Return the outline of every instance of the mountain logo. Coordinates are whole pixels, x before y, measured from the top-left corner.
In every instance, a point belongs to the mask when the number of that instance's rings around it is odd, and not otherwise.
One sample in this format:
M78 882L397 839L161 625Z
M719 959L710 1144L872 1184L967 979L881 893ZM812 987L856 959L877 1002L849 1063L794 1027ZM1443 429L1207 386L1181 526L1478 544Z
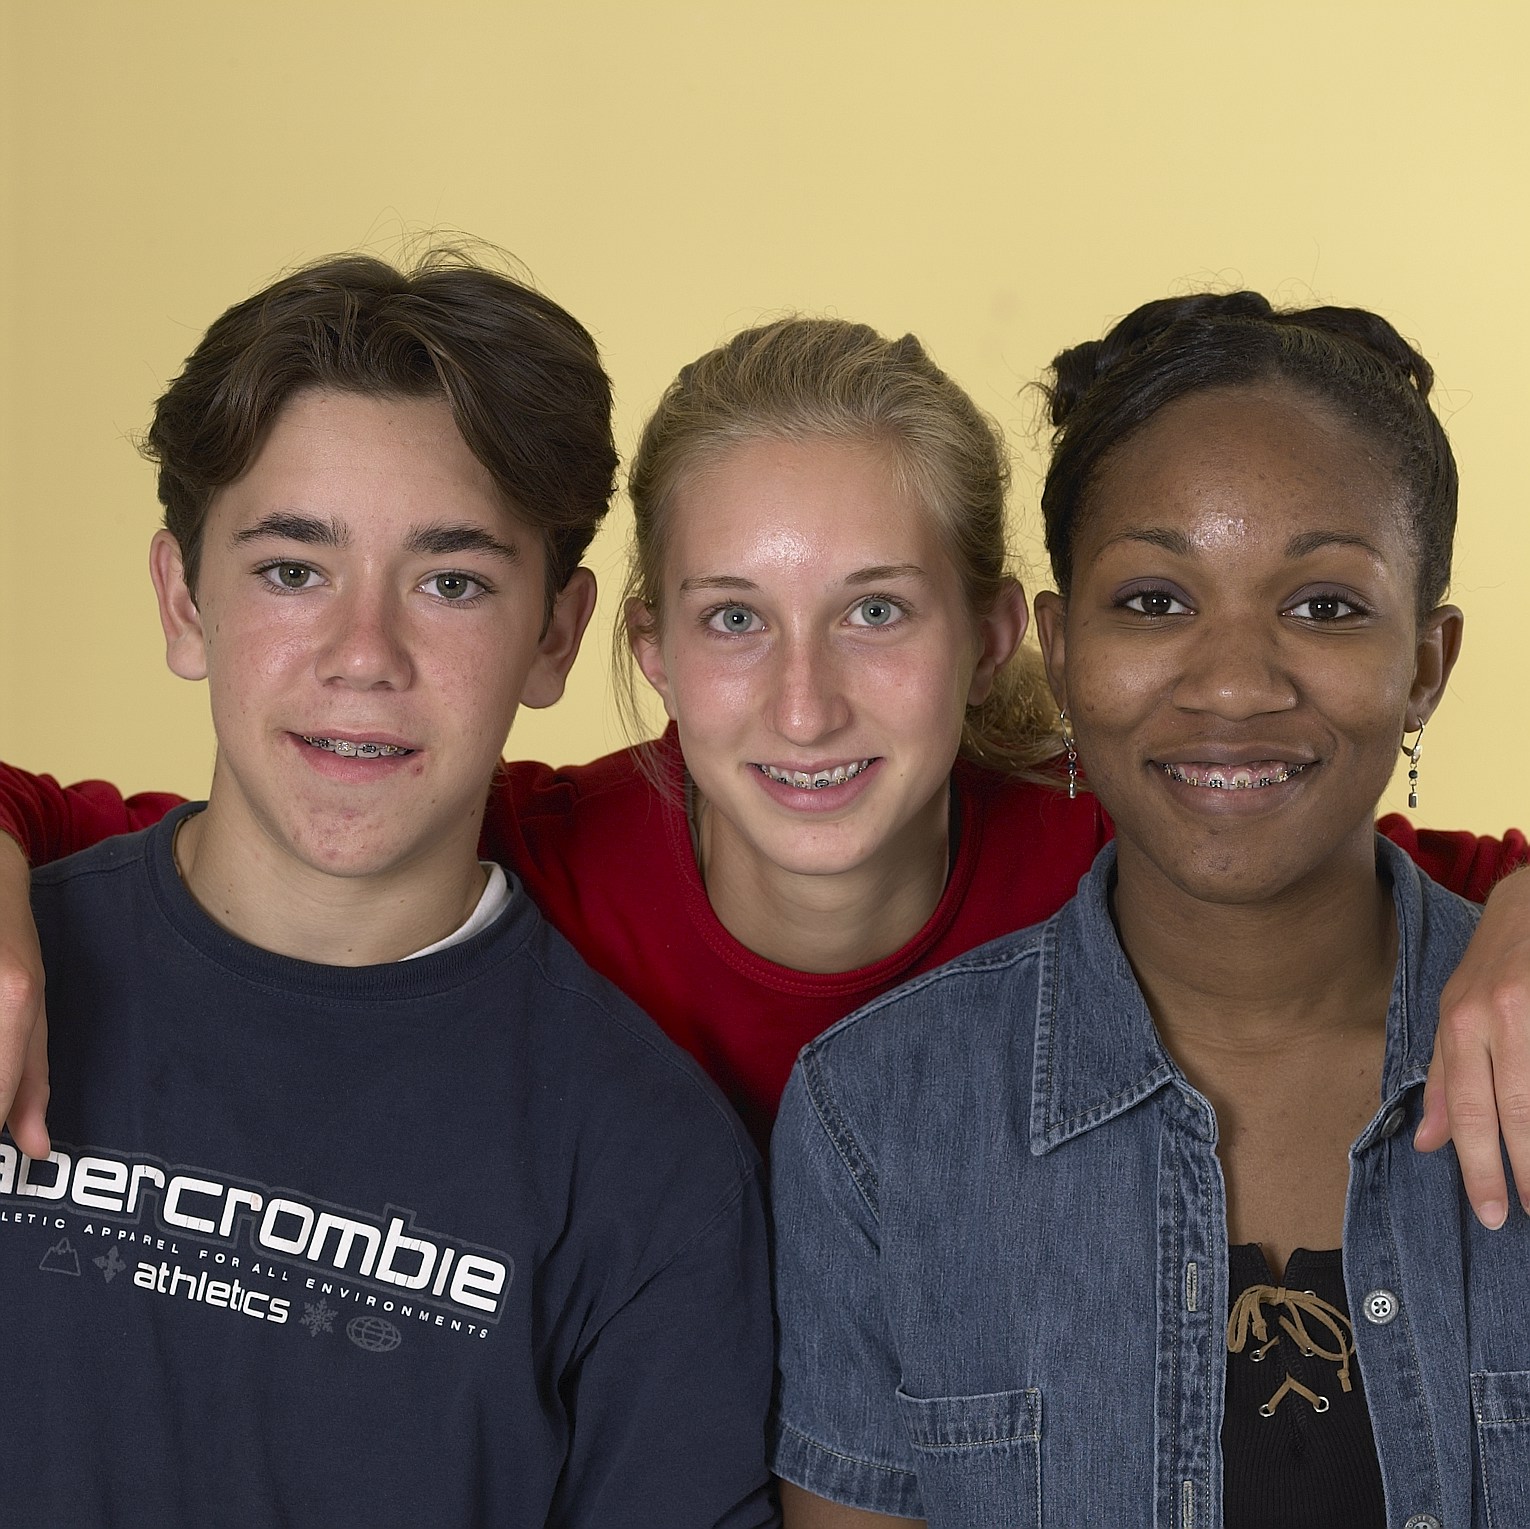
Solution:
M39 1265L39 1270L78 1277L81 1272L79 1257L66 1235L47 1250Z

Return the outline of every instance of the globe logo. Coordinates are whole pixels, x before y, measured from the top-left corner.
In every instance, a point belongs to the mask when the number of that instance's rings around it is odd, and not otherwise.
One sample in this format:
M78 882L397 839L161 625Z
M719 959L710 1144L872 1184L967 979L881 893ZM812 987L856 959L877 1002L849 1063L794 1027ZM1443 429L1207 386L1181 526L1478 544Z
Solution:
M391 1352L401 1344L402 1336L398 1328L384 1318L373 1316L357 1316L347 1324L346 1333L351 1342L365 1351L379 1354Z

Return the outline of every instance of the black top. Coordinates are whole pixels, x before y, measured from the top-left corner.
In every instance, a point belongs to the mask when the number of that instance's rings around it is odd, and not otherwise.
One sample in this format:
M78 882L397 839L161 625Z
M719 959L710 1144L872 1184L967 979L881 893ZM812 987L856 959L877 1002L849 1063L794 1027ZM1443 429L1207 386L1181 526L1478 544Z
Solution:
M193 1529L235 1523L330 1529L337 1525L706 1529L775 1525L762 1444L772 1368L764 1219L755 1155L715 1088L632 1004L586 966L518 889L489 929L415 961L342 968L295 961L243 943L204 915L177 878L170 843L185 808L142 836L115 839L37 872L33 897L48 975L54 1159L34 1165L0 1139L0 1522L39 1528Z
M1272 1294L1259 1303L1266 1331L1262 1341L1249 1326L1241 1352L1228 1354L1222 1444L1224 1463L1224 1522L1227 1529L1385 1529L1383 1487L1364 1391L1349 1329L1341 1250L1297 1250L1290 1256L1283 1285L1294 1294L1292 1303L1277 1301ZM1260 1247L1252 1243L1229 1248L1230 1313L1250 1287L1276 1287ZM1341 1363L1317 1350L1305 1355L1280 1319L1298 1323L1316 1340L1315 1349L1337 1354L1342 1348L1320 1314L1298 1297L1306 1291L1344 1315L1338 1326L1348 1352L1349 1391L1342 1389Z

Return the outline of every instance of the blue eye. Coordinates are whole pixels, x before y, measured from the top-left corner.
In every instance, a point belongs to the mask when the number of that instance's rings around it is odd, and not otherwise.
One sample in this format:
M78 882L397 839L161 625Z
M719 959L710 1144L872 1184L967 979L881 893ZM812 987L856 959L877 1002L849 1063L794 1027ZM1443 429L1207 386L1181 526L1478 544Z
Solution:
M857 603L850 615L851 624L873 627L887 626L899 620L903 613L899 606L885 597L869 597Z
M741 635L760 630L763 625L756 613L745 606L731 604L715 608L705 614L704 621L711 629L731 635Z

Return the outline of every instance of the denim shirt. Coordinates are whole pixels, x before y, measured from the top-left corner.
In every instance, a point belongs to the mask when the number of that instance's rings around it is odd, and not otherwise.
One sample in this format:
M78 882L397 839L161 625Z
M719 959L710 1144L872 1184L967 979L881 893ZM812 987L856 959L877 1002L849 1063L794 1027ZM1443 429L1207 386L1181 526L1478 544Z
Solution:
M1115 855L1107 846L1072 902L1047 923L990 944L864 1007L804 1050L786 1093L772 1149L781 1376L772 1452L778 1474L828 1499L953 1529L1083 1526L1209 1529L1222 1523L1221 1429L1226 1357L1228 1237L1215 1114L1165 1051L1113 928L1107 901ZM1393 881L1401 950L1387 1018L1380 1108L1352 1148L1344 1230L1345 1280L1385 1489L1388 1529L1530 1527L1530 1222L1516 1210L1504 1231L1486 1233L1471 1215L1452 1150L1424 1156L1412 1148L1441 989L1473 932L1478 911L1430 882L1401 853L1379 840L1378 868Z

